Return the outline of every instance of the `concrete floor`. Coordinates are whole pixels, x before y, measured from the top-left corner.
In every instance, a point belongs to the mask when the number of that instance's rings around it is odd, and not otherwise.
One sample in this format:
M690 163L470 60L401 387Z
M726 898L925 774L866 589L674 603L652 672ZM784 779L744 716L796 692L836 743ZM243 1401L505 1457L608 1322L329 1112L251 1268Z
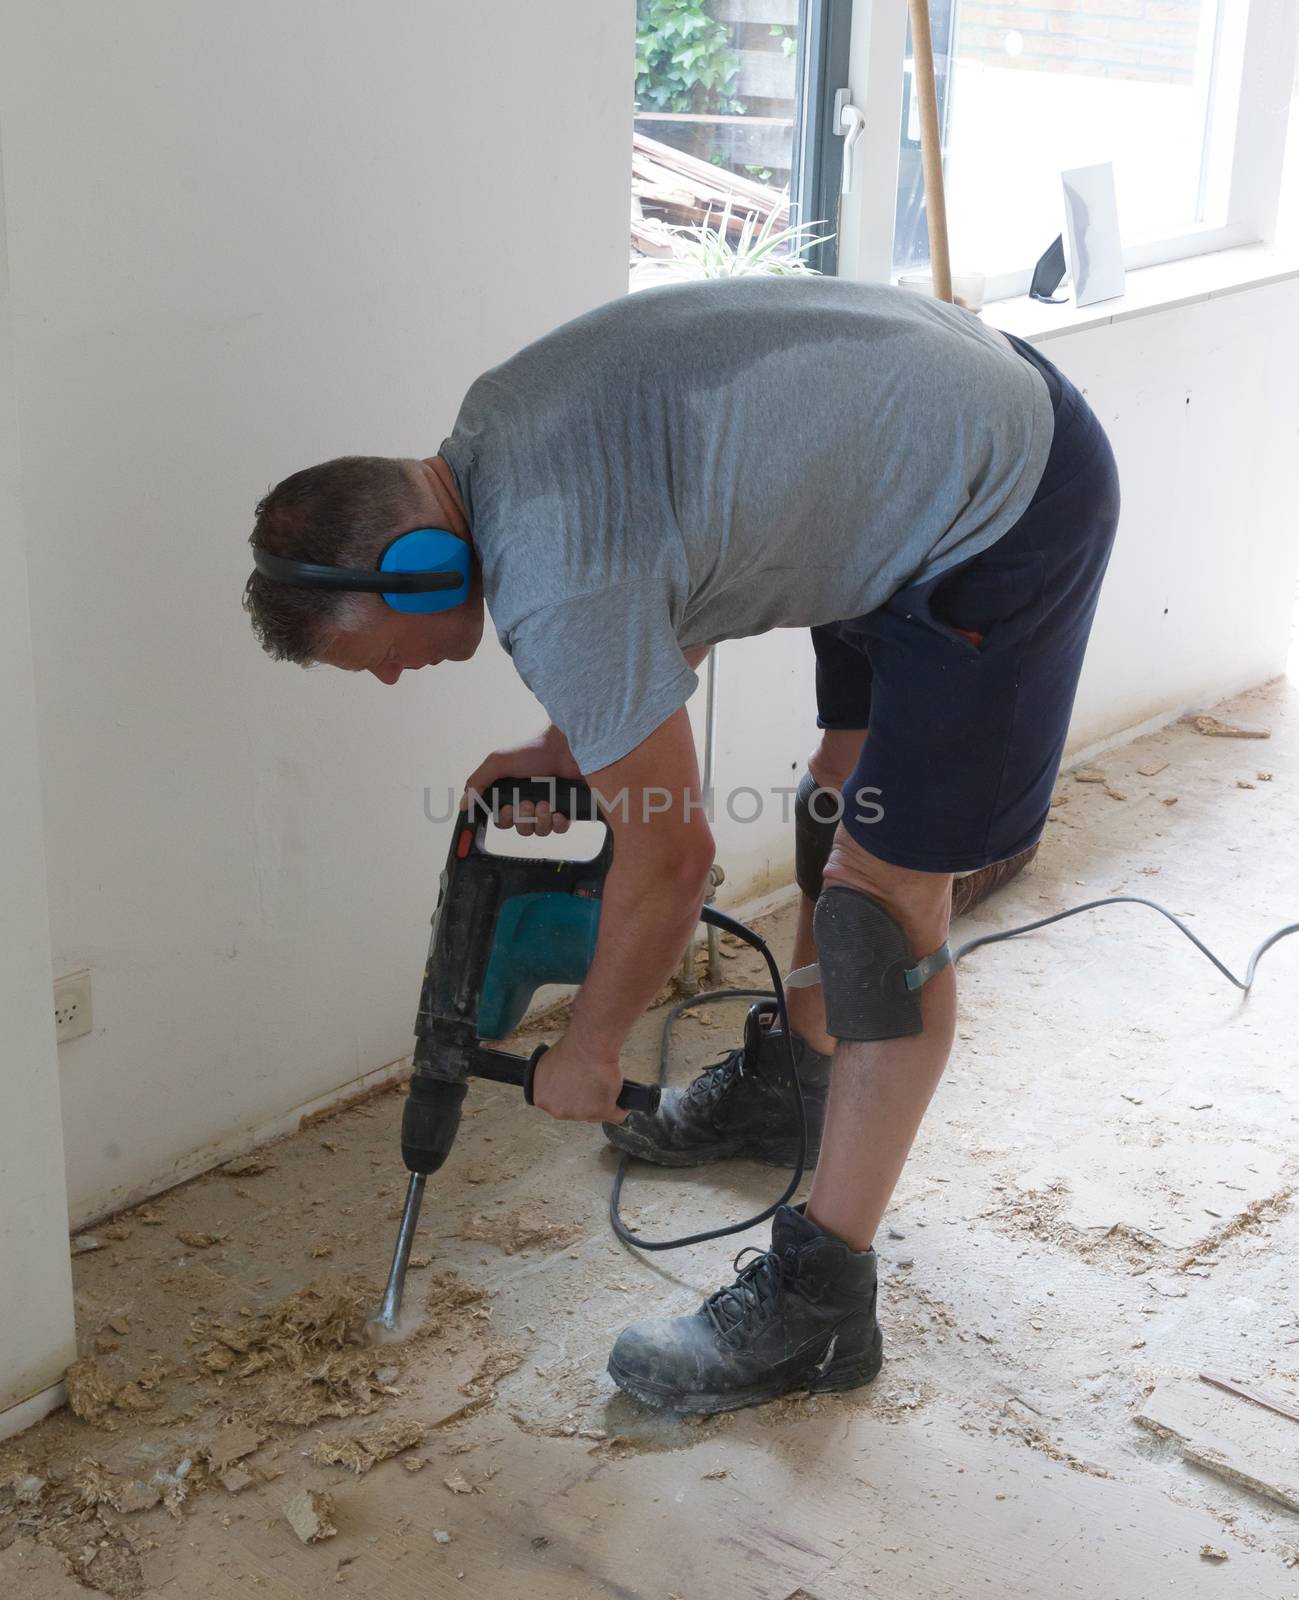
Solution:
M261 1175L209 1175L95 1231L102 1248L75 1258L82 1343L116 1384L146 1377L98 1427L61 1414L0 1448L1 1515L0 1592L34 1600L84 1593L300 1597L327 1585L366 1596L615 1596L651 1600L828 1600L992 1594L1142 1600L1160 1594L1299 1598L1299 1514L1201 1465L1132 1420L1155 1383L1208 1368L1294 1395L1299 1385L1299 1213L1291 1200L1299 1181L1299 937L1272 951L1247 1004L1154 912L1119 906L971 956L962 968L958 1048L880 1243L887 1364L875 1386L846 1397L792 1400L718 1421L688 1423L643 1411L614 1392L602 1368L618 1327L649 1310L684 1311L728 1275L730 1250L762 1235L647 1259L618 1248L603 1217L612 1165L597 1132L553 1124L505 1091L478 1085L454 1157L430 1186L409 1300L435 1312L362 1393L373 1416L278 1426L263 1382L205 1368L213 1324L244 1321L324 1271L383 1276L402 1184L395 1143L401 1098L387 1093L273 1146ZM1263 934L1299 914L1299 692L1280 682L1217 711L1272 730L1267 742L1207 737L1182 724L1106 755L1102 783L1065 775L1038 866L956 930L957 940L1112 892L1151 895L1182 915L1237 971ZM779 1174L740 1163L691 1174L634 1174L627 1212L650 1233L679 1232L758 1208L778 1189ZM79 1509L71 1493L87 1458L139 1480L190 1458L193 1490L178 1514ZM313 1446L397 1418L427 1425L423 1444L361 1476L306 1459ZM231 1415L267 1431L250 1487L231 1494L201 1467L203 1442ZM737 1036L741 1008L716 1005L682 1028L677 1073L716 1058ZM333 1493L337 1536L304 1547L281 1518L282 1503L303 1485ZM649 1077L662 1013L644 1019L628 1072ZM447 1273L488 1292L482 1302L447 1310ZM1282 1438L1278 1474L1299 1468L1299 1421ZM746 953L726 961L735 984L758 977ZM788 909L768 922L778 947L788 942ZM220 1237L200 1248L176 1238L195 1231Z

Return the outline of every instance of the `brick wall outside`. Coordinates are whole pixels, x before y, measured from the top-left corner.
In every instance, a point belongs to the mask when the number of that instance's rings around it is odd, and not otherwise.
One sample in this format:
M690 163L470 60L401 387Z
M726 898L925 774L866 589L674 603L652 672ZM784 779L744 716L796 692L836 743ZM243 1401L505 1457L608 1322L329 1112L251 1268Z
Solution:
M1055 71L1183 85L1193 82L1201 9L1214 0L1017 0L962 0L957 13L956 56L1001 67L1035 71ZM1007 33L1014 31L1022 38L1022 49L1017 55L1006 52Z

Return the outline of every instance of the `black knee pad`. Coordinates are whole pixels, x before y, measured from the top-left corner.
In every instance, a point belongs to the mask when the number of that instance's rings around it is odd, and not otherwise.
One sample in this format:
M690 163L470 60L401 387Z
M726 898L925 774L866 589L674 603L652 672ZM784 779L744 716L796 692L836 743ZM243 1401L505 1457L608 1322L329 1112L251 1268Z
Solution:
M816 902L813 926L825 1006L827 1031L837 1040L866 1041L918 1035L923 1030L920 989L927 980L951 961L948 944L917 962L904 930L883 903L854 889L836 886L823 891Z
M795 875L797 884L804 894L815 901L821 892L824 871L842 812L842 801L837 792L821 787L809 771L804 776L797 788L794 809L795 843Z

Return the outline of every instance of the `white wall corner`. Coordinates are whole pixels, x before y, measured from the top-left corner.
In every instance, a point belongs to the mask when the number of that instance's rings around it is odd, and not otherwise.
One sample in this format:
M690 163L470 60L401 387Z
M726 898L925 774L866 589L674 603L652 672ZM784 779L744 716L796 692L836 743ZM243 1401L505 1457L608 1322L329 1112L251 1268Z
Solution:
M24 528L19 481L18 427L6 250L2 147L0 143L0 569L6 576L0 587L0 771L6 775L0 787L0 1104L5 1109L0 1117L0 1418L15 1404L34 1421L33 1398L58 1382L75 1354L58 1056L55 1045L49 931Z

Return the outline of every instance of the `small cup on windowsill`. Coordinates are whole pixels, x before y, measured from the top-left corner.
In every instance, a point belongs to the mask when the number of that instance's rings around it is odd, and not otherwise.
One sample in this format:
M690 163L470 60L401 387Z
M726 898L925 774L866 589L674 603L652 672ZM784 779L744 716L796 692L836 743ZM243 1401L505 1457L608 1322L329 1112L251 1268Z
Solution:
M970 271L953 271L951 275L953 298L956 304L976 314L981 313L984 304L986 289L986 278L983 273ZM929 272L913 272L899 275L898 285L911 291L933 296L933 279Z

